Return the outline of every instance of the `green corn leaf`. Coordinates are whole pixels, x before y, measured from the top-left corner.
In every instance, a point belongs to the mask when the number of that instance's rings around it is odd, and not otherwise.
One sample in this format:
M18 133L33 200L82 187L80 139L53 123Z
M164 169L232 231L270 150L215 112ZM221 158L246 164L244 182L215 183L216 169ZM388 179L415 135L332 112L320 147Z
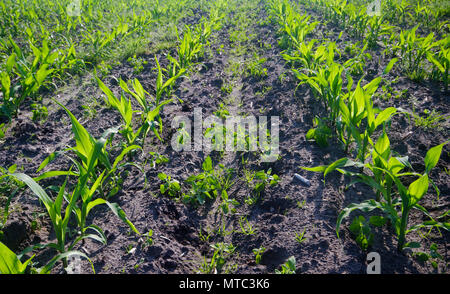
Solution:
M384 74L388 74L390 72L394 65L398 60L398 58L393 58L393 60L392 58L386 67L383 73Z
M426 221L420 224L410 227L406 232L406 234L415 231L419 229L427 228L428 229L433 227L445 229L445 230L450 231L450 223L448 222L440 222L433 220L429 220L431 221Z
M10 97L11 80L8 74L9 73L3 72L1 74L0 80L2 88L1 89L4 95L3 99L4 101L8 101Z
M185 73L186 71L183 67L177 74L176 76L172 77L166 81L162 87L162 89L164 89L168 87L174 83L176 79L178 79L181 75Z
M389 170L395 175L397 175L403 168L407 166L403 161L396 157L391 157L388 162L388 170ZM408 159L406 156L406 161L407 163Z
M393 114L397 112L397 109L393 107L389 107L385 109L380 113L378 114L375 120L375 128L376 128L383 123L389 119Z
M14 41L11 36L10 34L9 39L10 43L14 50L16 55L20 58L24 57L23 56L22 50L20 48Z
M93 264L89 257L85 254L81 252L77 251L70 251L63 253L59 254L52 259L51 259L49 263L40 269L39 273L44 274L49 274L51 270L54 266L59 260L68 258L72 256L79 256L88 260L94 273L95 273L94 265Z
M60 188L56 199L55 200L53 207L54 207L56 214L57 215L61 215L62 206L64 197L65 189L68 179L67 177L65 181L63 184Z
M347 158L342 158L329 165L328 166L325 170L324 173L324 178L325 178L327 174L341 167L343 167L347 165L347 163L351 162L351 160Z
M447 144L450 141L447 141L428 150L424 160L425 162L426 171L424 171L428 174L437 164L441 155L443 146Z
M36 75L36 79L38 83L38 85L42 85L44 81L54 70L54 69L47 70L48 66L48 64L44 64L37 72Z
M378 77L374 79L369 83L363 87L365 91L365 95L367 95L371 97L374 94L378 87L381 81L381 77Z
M63 108L69 116L71 120L72 126L72 130L74 134L77 145L75 149L84 157L83 160L86 164L89 158L89 154L93 152L94 146L94 140L85 128L80 124L76 118L65 106L58 102L59 101L54 100L57 104Z
M120 207L117 203L111 203L105 200L107 202L105 202L114 214L118 217L128 225L132 231L139 235L141 234L139 232L133 224L127 217L125 213Z
M374 147L376 155L374 156L374 160L375 162L381 157L383 163L383 167L387 169L388 163L388 161L390 157L391 152L390 147L390 142L386 132L383 131L383 133L377 141Z
M100 88L105 94L107 97L107 101L106 99L107 105L110 105L115 108L118 108L119 106L120 105L118 100L110 89L97 77L96 78L97 82Z
M137 145L131 145L133 146L129 146L122 151L120 155L116 158L113 164L112 168L115 169L120 161L122 161L125 156L125 155L134 150L138 149L142 149L143 148Z
M98 188L101 184L104 177L104 175L106 171L104 170L97 178L95 182L92 185L88 193L83 193L82 197L84 203L89 202L92 198L94 194L97 190Z
M23 274L25 271L27 266L31 260L34 256L22 264L16 254L10 250L7 246L0 242L0 274Z
M34 181L38 182L44 179L54 177L66 175L65 176L69 175L72 176L77 176L78 174L74 172L68 171L48 171L50 172L46 172L37 177L33 178L34 180Z
M11 74L12 70L16 64L16 58L17 56L14 52L8 59L6 63L6 69L8 74Z
M342 210L338 217L337 221L336 228L337 237L339 238L339 236L340 226L344 218L346 218L355 210L360 210L364 212L369 212L375 209L383 209L382 205L378 202L372 199L370 199L358 204L354 203L351 204Z
M159 114L161 108L166 105L172 102L174 100L172 99L168 99L170 100L166 100L157 105L153 110L148 113L146 121L147 120L149 122L154 120Z
M313 168L309 167L304 167L300 166L300 168L305 170L314 172L323 173L326 169L329 166L325 165L322 165L324 166L311 167Z
M427 52L427 59L436 66L441 73L445 73L445 71L446 71L444 67L440 62L435 59L433 55L429 52Z
M140 98L140 100L142 100L145 105L145 98L146 92L142 86L138 79L134 79L133 83L133 87L135 91Z
M69 148L62 151L57 151L52 153L45 159L44 160L40 165L36 172L37 173L43 169L44 168L58 156L68 151L72 150L72 148Z
M49 210L50 212L52 205L53 207L53 202L51 199L39 184L36 183L32 178L25 174L21 173L14 173L10 175L21 181L25 183L34 193L45 206L48 212Z
M427 193L429 185L429 181L427 173L415 181L409 185L407 192L408 195L410 199L410 204L411 208L413 206L420 201L423 196Z

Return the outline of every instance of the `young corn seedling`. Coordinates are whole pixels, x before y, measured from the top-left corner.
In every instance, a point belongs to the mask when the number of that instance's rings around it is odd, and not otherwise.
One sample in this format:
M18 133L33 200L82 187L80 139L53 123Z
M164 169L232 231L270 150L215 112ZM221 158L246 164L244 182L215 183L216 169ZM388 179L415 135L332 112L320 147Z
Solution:
M422 38L417 36L416 31L419 26L415 26L413 29L401 32L399 36L399 41L394 45L393 50L394 53L398 52L402 58L399 59L403 69L409 78L413 80L420 81L424 79L427 74L424 60L431 56L432 49L440 44L435 41L434 33L430 33L427 37Z
M17 169L17 165L12 165L7 169L0 166L0 194L4 195L8 195L4 200L2 199L0 210L0 240L2 240L3 234L3 230L5 226L9 216L11 212L10 209L11 202L13 198L20 189L21 182L14 179L8 176L9 174L14 173Z
M68 266L67 259L68 255L77 255L87 259L92 263L88 257L83 253L73 250L73 247L81 240L85 238L91 238L99 241L107 238L100 239L97 235L85 235L79 237L68 246L67 246L66 241L69 219L79 197L81 196L82 190L87 188L88 173L84 174L79 180L73 193L68 200L68 204L63 215L62 210L62 206L64 201L65 187L67 183L67 179L60 188L58 195L54 201L50 198L43 188L36 183L32 178L22 173L14 173L9 175L23 182L38 196L39 200L43 203L52 222L56 237L58 243L53 243L45 244L44 247L52 248L58 251L58 255L54 257L55 262L49 264L45 267L44 272L48 272L57 260L63 259L64 268ZM100 144L99 144L92 159L96 161L99 152ZM87 172L91 172L93 163L91 160L90 167ZM97 227L93 229L97 231Z
M163 184L160 185L160 190L161 194L166 194L166 193L171 197L176 197L180 192L181 188L180 184L178 180L172 180L170 176L169 176L164 173L160 173L159 172L158 177L162 182L163 180Z
M367 60L371 60L372 58L373 57L369 53L365 52L368 46L368 45L367 41L364 46L360 50L358 47L357 51L358 51L355 55L355 56L347 60L343 65L350 73L351 75L356 76L360 76L364 74L364 68L366 64Z
M65 175L76 175L80 176L88 167L90 152L94 149L97 140L84 128L70 111L58 102L54 101L66 111L72 123L72 131L75 137L76 146L62 151L58 151L51 154L42 162L37 171L38 172L44 168L59 155L66 155L69 151L73 151L77 157L68 156L70 160L74 163L77 168L77 172L67 171L51 171L47 172L34 179L37 181L51 177ZM120 154L115 158L112 164L110 160L110 156L105 147L101 149L97 160L95 160L93 167L97 173L102 173L100 183L99 189L104 197L105 195L105 186L111 187L108 198L118 192L121 180L120 173L126 166L130 165L137 166L133 163L121 163L125 156L135 150L142 148L137 145L132 145L122 149ZM106 142L113 139L114 134L118 132L118 128L110 128L103 134L99 140Z
M262 258L262 254L266 251L266 248L262 247L258 248L256 248L251 251L254 253L255 257L255 262L256 264L260 264Z
M181 38L177 29L177 36L179 43L178 50L178 54L180 70L189 68L194 60L195 60L201 55L204 45L200 42L200 37L195 35L189 26L186 25L183 34L183 38Z
M369 28L366 35L366 40L368 44L369 48L374 48L378 46L377 43L378 42L380 37L384 35L390 35L392 32L394 27L389 25L386 20L384 15L382 16L374 16L369 19L368 24Z
M295 233L295 240L300 244L301 244L308 239L305 237L306 229L306 228L300 233Z
M305 68L311 71L317 71L319 67L323 66L325 64L332 64L335 56L336 44L333 42L329 42L325 47L325 44L317 47L314 52L314 46L317 40L314 39L307 43L305 41L301 44L297 51L294 51L294 55L290 55L286 53L282 55L284 59L294 67L298 63ZM296 75L300 75L299 71L293 67L292 70Z
M362 9L358 11L356 7L350 11L348 24L353 28L352 32L354 37L359 39L363 38L368 25L369 19L369 17L365 9Z
M351 142L355 141L357 143L358 151L358 157L361 162L364 162L367 155L367 149L372 141L371 140L372 135L378 127L385 124L397 112L396 108L390 107L380 111L373 108L373 102L372 97L381 81L381 78L376 78L362 88L359 82L355 90L350 92L346 98L340 101L340 115L341 120L337 128L338 133L341 140L345 146L345 151L347 152ZM365 129L361 131L361 125L364 119L366 121L366 125ZM350 80L348 87L350 90L352 80ZM377 116L374 115L378 112Z
M296 260L294 256L291 256L286 262L285 264L281 265L281 270L276 269L275 272L277 274L295 274L296 272Z
M339 106L343 95L342 88L343 81L341 76L344 69L341 65L334 63L327 67L322 67L317 70L312 72L308 75L301 73L296 77L300 80L299 85L307 83L311 87L317 99L323 103L328 112L328 117L332 126L335 126L340 111Z
M159 114L163 106L172 102L171 98L161 102L161 98L165 90L172 85L178 76L170 79L164 84L162 84L162 76L161 69L157 62L159 71L157 81L157 92L152 104L147 100L148 92L144 90L140 82L135 78L132 83L134 92L130 90L128 84L122 80L120 80L120 86L123 91L119 100L113 93L101 80L97 78L97 82L99 86L105 94L107 98L106 103L120 112L124 123L120 132L126 138L128 146L134 145L137 139L142 139L142 144L151 129L157 137L161 140L160 133L162 130L162 123ZM129 94L135 98L143 110L141 117L141 125L135 132L132 125L134 112L131 105L131 100L126 97L124 92ZM155 121L159 118L159 122Z
M256 233L256 230L251 224L246 217L241 217L239 220L239 224L241 229L241 233L247 235L252 235Z
M199 270L201 273L208 274L215 274L223 272L229 272L230 268L225 266L228 260L232 256L237 248L231 244L225 243L217 243L209 246L215 250L209 262L205 257L203 262Z

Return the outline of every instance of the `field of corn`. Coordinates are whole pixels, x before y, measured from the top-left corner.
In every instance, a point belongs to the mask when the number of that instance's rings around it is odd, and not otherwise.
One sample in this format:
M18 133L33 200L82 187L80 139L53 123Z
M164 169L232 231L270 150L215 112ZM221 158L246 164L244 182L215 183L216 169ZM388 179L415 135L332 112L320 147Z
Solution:
M0 274L80 273L232 273L239 274L366 273L369 263L367 256L375 252L381 257L381 273L448 273L450 249L450 175L449 136L450 0L441 0L279 0L0 0ZM172 140L183 143L190 135L182 132L186 126L172 124L179 114L192 118L199 108L203 117L263 116L279 118L279 155L274 162L265 162L261 151L175 151ZM238 129L230 137L241 138L249 145L248 133ZM202 134L208 137L209 128L200 128Z

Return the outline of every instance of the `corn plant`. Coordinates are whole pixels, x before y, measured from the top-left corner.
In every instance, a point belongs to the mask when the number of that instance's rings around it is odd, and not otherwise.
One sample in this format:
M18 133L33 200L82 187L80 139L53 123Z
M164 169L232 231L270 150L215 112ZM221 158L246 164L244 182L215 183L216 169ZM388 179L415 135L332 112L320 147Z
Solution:
M89 260L87 256L82 253L77 251L73 251L67 252L63 254L59 254L51 259L47 264L39 268L35 268L32 262L35 256L34 254L24 262L21 262L22 256L32 249L30 248L25 249L21 254L17 255L8 248L7 246L0 242L0 274L29 274L27 273L36 274L48 274L57 262L62 259L68 258L72 256L80 256ZM32 246L38 248L42 246Z
M189 26L185 26L185 28L183 31L183 37L181 38L177 29L177 36L179 44L178 48L178 56L179 60L178 61L180 69L184 69L189 68L193 61L197 59L201 54L203 49L203 45L200 40L200 36L196 35Z
M436 42L434 38L434 33L430 33L427 37L422 38L416 35L417 25L413 29L401 32L398 41L393 47L393 53L398 53L401 57L400 62L407 76L414 80L423 80L427 73L425 66L425 62L432 52L432 48L438 46L440 42Z
M373 57L369 53L365 52L368 47L368 43L366 41L364 45L362 48L360 48L356 49L355 56L347 60L343 65L350 73L351 75L355 76L359 76L363 74L364 74L364 69L367 60L371 60L372 58Z
M277 0L268 2L268 6L272 14L274 15L282 33L282 37L279 43L281 47L285 49L292 46L298 48L303 42L306 36L312 32L315 28L319 22L308 23L311 17L306 14L302 15L294 11L288 1L275 1Z
M275 272L275 274L295 274L296 272L296 260L294 256L291 256L285 263L281 265L281 270L276 269Z
M371 98L375 92L382 78L376 78L362 88L359 82L355 90L350 92L347 97L347 98L340 101L340 118L341 120L338 126L338 133L341 140L344 143L346 152L347 152L351 142L355 141L357 143L358 151L358 157L362 163L364 162L367 155L367 149L372 141L371 140L372 135L378 127L384 124L390 119L392 115L396 113L398 109L391 107L387 108L375 115L376 111L373 107L373 102ZM361 130L361 123L366 120L365 129Z
M445 91L448 91L449 79L450 58L449 37L448 37L440 41L440 47L439 45L440 50L435 54L431 52L427 52L427 58L434 66L431 76L436 80L440 80L444 83L444 87Z
M8 168L4 168L0 166L0 188L1 194L8 195L5 202L2 204L3 208L1 209L0 220L0 241L3 235L3 230L10 214L10 208L11 202L13 198L17 193L20 189L20 181L15 180L7 175L13 173L17 170L17 165L14 164Z
M32 96L37 93L40 88L47 82L47 78L55 69L48 69L55 61L58 57L58 52L51 53L48 47L46 39L43 41L42 48L39 49L32 44L29 45L33 49L34 59L31 64L27 59L27 57L11 37L9 40L14 52L8 58L6 64L6 70L0 74L1 88L3 95L3 100L0 111L2 115L10 119L17 114L21 104L28 97ZM18 81L19 85L12 84Z
M76 147L67 149L61 153L72 151L76 154L77 158L69 157L76 167L78 172L66 171L48 171L35 180L61 175L78 176L78 181L68 205L63 224L59 224L57 216L61 214L60 209L65 188L65 183L60 189L57 201L53 204L50 198L44 193L42 188L37 188L35 182L30 180L28 176L21 175L20 179L26 183L41 200L47 202L48 209L57 209L57 213L55 217L49 210L49 214L58 232L58 250L63 253L69 212L74 212L76 217L79 228L81 234L70 247L71 248L79 241L85 238L92 238L105 243L106 239L102 231L98 226L94 225L87 226L86 220L89 213L95 206L106 204L112 212L128 225L134 232L139 233L132 223L128 220L122 209L115 203L111 203L102 198L94 199L94 195L99 188L104 195L103 189L104 185L110 182L119 168L126 165L120 165L120 163L128 152L141 147L137 146L130 146L124 149L115 160L113 164L110 163L108 154L105 148L110 132L109 130L98 140L93 138L91 134L82 126L71 112L60 103L56 102L66 111L72 122L72 130L75 137ZM53 153L40 165L38 172L44 168L44 167L59 154ZM92 230L96 234L86 234L87 230ZM98 176L96 171L103 169ZM117 193L117 189L112 189L113 193ZM93 183L89 188L89 182ZM56 205L56 208L51 208L52 206ZM82 203L78 207L78 202Z
M349 12L349 18L348 23L352 28L352 33L354 37L359 39L364 37L365 32L368 25L369 19L369 17L365 9L358 10L358 9L351 5L347 6L352 8Z
M391 153L389 140L385 132L374 145L372 153L372 158L373 162L364 164L353 161L347 158L343 158L329 165L312 168L302 168L311 171L324 173L324 177L329 173L335 170L355 178L350 185L357 182L361 182L366 184L375 189L377 195L376 199L371 199L358 203L352 203L340 212L337 220L336 231L338 238L341 224L344 218L348 217L350 213L356 210L367 212L377 209L382 211L383 213L390 221L398 238L398 250L402 250L408 247L416 247L420 244L412 243L406 243L406 235L419 229L424 228L441 228L446 230L450 230L450 224L446 222L442 222L433 218L424 207L419 204L419 202L427 192L430 183L429 174L437 164L441 154L443 146L449 142L446 142L430 149L425 156L425 171L423 174L407 172L400 172L406 167L411 167L406 157L393 157ZM416 209L420 211L431 219L408 228L408 220L409 214L412 209ZM373 175L369 175L362 172L352 172L346 169L350 167L364 167L371 171ZM401 178L406 176L413 176L418 178L407 187L402 183ZM400 215L396 208L400 206Z
M251 251L254 253L255 257L255 262L256 264L260 264L262 258L262 254L266 251L266 248L264 247L259 247L261 248L256 248Z
M223 165L219 165L218 168L214 168L211 158L208 156L205 160L202 165L203 172L197 175L193 175L187 178L185 182L191 186L189 193L183 195L183 201L187 203L198 204L203 205L207 199L214 199L220 195L222 199L222 203L220 206L222 210L225 214L229 212L229 205L238 205L236 200L228 198L227 190L231 187L233 183L231 178L233 171L232 169L226 169Z
M300 84L308 84L311 88L317 99L322 102L327 110L330 123L335 126L340 111L339 106L343 95L342 88L343 81L341 76L344 69L340 64L334 63L327 67L321 67L307 75L303 73L298 73L296 77L300 80Z
M56 237L58 243L53 243L45 244L45 247L53 248L58 251L58 255L54 258L58 260L63 259L63 264L66 269L67 265L67 259L68 255L77 255L86 258L92 263L88 257L83 253L73 250L73 248L78 242L84 238L92 238L96 240L100 240L96 235L84 235L78 238L71 244L67 246L66 242L69 218L77 200L82 192L81 189L86 189L88 174L85 174L79 181L72 195L68 200L69 201L63 216L62 209L63 201L67 179L60 188L57 198L53 201L44 190L41 186L40 186L31 178L29 176L22 173L15 173L10 175L23 182L38 196L39 200L43 203L52 222ZM92 168L92 164L96 159L100 147L100 143L93 154L90 170L86 172L90 172ZM48 265L46 271L50 270Z
M179 181L174 179L172 181L172 178L164 173L158 173L158 178L163 182L160 186L160 190L161 194L167 194L171 197L175 197L180 193L181 187Z
M97 82L99 86L105 94L107 104L116 109L121 115L124 123L122 127L121 133L126 139L128 145L133 145L139 137L144 141L151 129L157 137L161 140L160 134L162 131L162 123L159 114L164 106L172 102L172 99L161 101L164 92L170 97L170 92L176 80L184 73L184 69L179 71L177 75L169 79L163 83L163 76L161 67L159 65L158 61L155 57L158 69L158 74L156 82L156 95L152 96L143 88L139 80L134 79L132 84L134 92L129 87L127 83L120 79L120 86L122 90L120 101L109 88L97 77ZM131 105L131 100L126 97L125 93L132 95L139 104L143 111L141 118L141 124L135 132L132 125L134 111ZM150 97L150 102L149 99L146 97Z
M222 271L226 272L230 272L230 267L226 267L226 264L233 255L236 249L236 247L231 244L220 242L222 243L218 243L210 245L214 250L214 253L209 261L205 258L199 270L201 273L208 274L214 274L221 273Z
M305 68L312 71L316 71L321 66L325 65L332 64L334 59L336 49L336 45L334 42L330 42L326 45L324 44L319 46L318 45L314 52L314 46L317 41L318 40L314 39L309 42L304 42L299 46L298 50L291 54L286 53L282 54L283 58L293 66L292 70L296 75L300 74L298 70L294 68L298 63Z

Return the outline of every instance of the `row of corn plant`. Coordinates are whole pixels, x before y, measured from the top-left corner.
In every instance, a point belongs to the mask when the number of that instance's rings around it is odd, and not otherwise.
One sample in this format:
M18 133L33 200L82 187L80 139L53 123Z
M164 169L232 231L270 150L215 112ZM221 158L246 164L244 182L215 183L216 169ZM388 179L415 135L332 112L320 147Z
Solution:
M421 24L411 28L399 27L388 22L391 21L396 22L392 19L392 15L399 16L400 21L407 14L413 19L426 19L429 24L430 7L432 3L425 3L417 2L415 13L407 10L413 6L404 1L384 1L380 14L371 14L366 5L356 6L346 1L340 1L323 0L319 1L307 0L302 0L301 3L324 14L324 19L329 19L331 23L351 32L355 38L360 39L370 48L378 47L383 42L385 47L384 53L398 60L398 65L403 73L414 81L421 81L428 77L434 80L443 82L444 90L448 90L448 66L449 61L447 52L450 45L450 40L446 31L447 21L439 21L440 11L433 18L435 23L439 24L439 29L434 29L423 37L416 32ZM423 18L422 13L427 16Z
M181 38L177 32L179 43L177 47L178 56L174 57L168 55L169 64L166 69L161 68L160 63L155 55L155 59L157 74L154 93L152 94L145 90L137 78L128 83L120 79L119 83L121 90L120 99L97 77L97 82L100 88L106 96L105 102L109 106L117 110L121 115L123 122L120 132L126 140L127 146L131 146L141 139L141 145L142 147L149 131L153 131L157 138L162 140L161 135L163 124L160 116L160 112L165 105L173 101L171 98L173 89L177 80L190 69L195 61L200 57L203 52L203 47L207 45L208 39L213 30L219 30L221 25L220 20L224 17L219 13L218 1L211 7L209 19L203 18L193 29L186 25ZM136 127L133 127L133 114L137 113L132 108L131 97L135 98L142 111Z
M136 79L132 82L133 91L125 82L121 81L122 91L134 97L142 108L141 126L135 134L130 126L135 112L131 108L131 101L123 96L119 101L100 80L99 83L107 95L107 103L120 111L125 122L125 126L114 127L106 131L99 139L95 139L79 122L69 110L56 101L67 113L72 123L72 130L75 137L76 146L52 153L40 166L37 173L43 170L58 156L64 155L74 164L68 171L50 170L34 178L22 173L10 172L7 176L13 178L29 187L45 207L56 235L56 242L42 245L38 244L27 248L18 257L1 243L2 259L0 263L0 273L25 273L33 257L23 264L19 261L23 255L37 249L50 248L56 250L57 254L47 265L32 271L39 273L48 273L58 261L62 260L64 268L68 266L68 257L78 255L87 259L92 263L87 255L75 249L79 242L87 238L106 244L106 238L102 228L92 223L88 224L88 215L97 205L107 205L111 211L127 224L137 235L139 232L127 217L125 212L116 204L107 200L119 191L124 171L130 166L139 167L135 163L125 161L128 155L142 148L135 143L139 136L144 138L151 128L159 136L155 128L160 108L172 100L162 101L163 95L171 96L170 91L176 79L184 73L185 69L181 69L163 84L163 71L155 57L158 71L155 95L148 99L149 94ZM48 75L54 71L45 62L52 64L59 56L59 52L52 52L45 40L42 49L35 47L30 43L36 56L31 66L27 64L27 58L10 36L9 41L14 51L7 60L7 73L18 72L25 75L24 65L30 67L39 73L25 80L25 85L31 88L27 94L19 97L21 101L45 82L45 78L40 75L41 70ZM86 40L90 40L97 51L107 47L115 38L128 36L135 29L122 22L108 35L99 30L93 40L92 35L85 36ZM41 180L64 175L66 179L60 187L43 188L38 184ZM3 97L16 97L11 88L11 79L2 72L2 89ZM108 147L112 145L114 134L122 132L128 144L120 144L107 151ZM134 14L135 28L146 21L145 17L137 18ZM69 221L73 215L76 221L75 227L69 230ZM159 17L164 12L155 7L152 13ZM85 18L93 17L90 5ZM67 234L75 228L77 233L74 238ZM76 178L75 185L71 185L71 178ZM55 199L48 192L57 192ZM81 19L86 20L83 15L78 18L81 24ZM113 159L112 154L120 154ZM12 89L18 92L16 86ZM71 53L75 55L73 47ZM69 188L72 192L68 193Z
M39 269L37 273L49 273L56 262L62 260L65 269L68 265L68 257L75 255L88 259L93 264L86 254L75 250L75 246L84 239L89 238L106 245L107 240L102 228L94 224L88 224L87 219L91 211L98 205L107 205L114 214L128 225L132 231L139 234L139 232L127 217L124 211L115 203L110 203L102 192L102 187L111 177L115 173L125 165L121 163L127 153L140 147L132 146L125 148L111 165L111 155L106 149L108 140L112 140L110 135L114 133L114 129L108 130L101 138L96 139L84 128L70 111L62 105L58 103L67 113L72 123L72 131L75 138L76 146L68 148L61 152L51 154L41 165L38 171L46 167L57 155L66 154L73 161L73 166L67 171L48 171L37 177L33 178L23 173L15 172L7 175L27 185L45 207L47 214L51 221L56 238L56 243L37 244L25 249L21 255L28 253L36 249L51 248L57 252L54 258L47 264ZM59 187L52 186L46 190L57 192L54 200L38 182L56 176L66 176L64 183ZM0 268L13 260L17 265L20 259L3 247L7 261L0 261ZM69 239L69 223L71 216L75 217L76 227L70 229L76 229L77 233L75 238ZM17 268L21 271L15 272L11 269L9 273L23 273L27 263ZM71 188L69 182L70 177L76 177L76 182ZM73 192L67 192L68 188Z
M159 26L169 22L177 23L184 13L201 4L186 2L184 8L177 7L175 1L162 3L158 1L142 0L135 1L131 4L121 1L103 1L95 0L85 1L53 0L20 1L2 0L0 4L1 15L0 20L0 62L1 94L0 115L10 120L16 115L23 101L37 96L42 88L46 88L50 86L57 87L55 81L63 80L72 74L81 74L84 70L119 54L128 54L124 47L134 44L130 50L134 50L146 41L150 32ZM117 48L123 52L110 53Z
M375 190L376 198L358 203L354 203L342 210L338 217L336 231L338 237L342 220L355 210L366 212L377 209L382 212L382 216L371 219L374 224L381 225L385 223L385 219L389 219L398 238L398 251L407 248L417 248L420 244L406 241L406 235L419 229L426 228L450 229L450 224L445 221L445 215L433 218L430 214L419 202L427 192L431 181L429 175L431 171L437 164L443 148L447 142L430 149L425 157L426 170L422 173L403 171L407 168L411 168L407 157L397 157L393 155L386 129L391 117L399 112L396 108L390 107L383 110L374 108L372 97L381 81L381 77L376 78L363 87L360 80L352 91L353 79L347 75L347 90L343 86L344 66L334 61L333 45L321 44L314 49L317 40L308 41L302 40L302 44L296 45L294 54L283 54L284 58L294 66L293 72L301 82L309 85L316 97L323 102L329 115L323 124L323 119L319 119L315 128L308 132L307 137L313 137L319 142L326 141L326 136L330 136L332 127L347 150L351 143L355 141L357 147L356 160L346 157L327 165L315 167L301 167L306 170L323 173L324 177L335 170L354 178L350 185L360 182L365 183ZM279 14L293 9L278 9L291 4L287 1L272 0L268 5L272 15L279 20L274 22L279 24L281 19L285 19ZM412 209L419 209L430 219L422 223L412 226L408 225L409 215ZM378 127L382 127L382 133L374 144L373 138ZM404 184L406 177L417 177L407 188ZM361 172L354 172L354 168L358 168ZM295 68L296 62L302 69Z

